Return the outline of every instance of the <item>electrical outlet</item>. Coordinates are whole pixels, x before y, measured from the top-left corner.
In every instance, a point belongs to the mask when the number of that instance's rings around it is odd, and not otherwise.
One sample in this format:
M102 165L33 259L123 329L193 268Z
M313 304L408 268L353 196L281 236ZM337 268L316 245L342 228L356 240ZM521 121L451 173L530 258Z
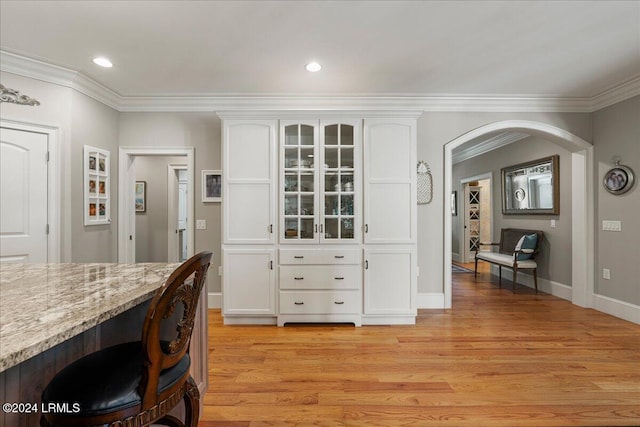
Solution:
M206 220L196 220L196 229L202 230L206 229Z
M222 276L222 271L223 273L222 266L218 266L218 275L221 276Z
M556 221L555 219L551 219L550 222L550 227L552 228L556 228Z
M602 275L603 279L610 280L610 269L604 268L603 267Z

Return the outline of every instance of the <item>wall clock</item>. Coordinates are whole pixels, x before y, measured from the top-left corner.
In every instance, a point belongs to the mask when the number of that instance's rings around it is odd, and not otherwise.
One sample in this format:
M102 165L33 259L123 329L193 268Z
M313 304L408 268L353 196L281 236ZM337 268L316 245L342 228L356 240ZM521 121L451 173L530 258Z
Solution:
M605 173L603 180L604 188L610 193L616 195L624 194L632 188L634 184L634 173L628 166L620 165L620 161L616 160L614 167Z

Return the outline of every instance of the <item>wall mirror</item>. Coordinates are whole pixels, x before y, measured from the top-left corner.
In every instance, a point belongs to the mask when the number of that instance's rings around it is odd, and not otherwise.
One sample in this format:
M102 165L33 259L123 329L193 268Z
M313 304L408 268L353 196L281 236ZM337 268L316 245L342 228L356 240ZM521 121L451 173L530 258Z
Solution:
M502 214L548 214L555 215L559 214L559 155L548 157L504 168L501 170L502 180Z

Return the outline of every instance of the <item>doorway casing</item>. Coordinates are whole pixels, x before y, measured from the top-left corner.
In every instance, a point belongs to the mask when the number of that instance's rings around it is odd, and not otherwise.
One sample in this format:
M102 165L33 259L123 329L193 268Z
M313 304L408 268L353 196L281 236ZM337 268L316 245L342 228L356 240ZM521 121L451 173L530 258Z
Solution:
M451 237L452 233L451 207L447 200L452 190L452 153L455 148L484 135L507 131L520 132L538 136L557 144L572 152L572 264L571 302L579 306L593 307L594 271L594 212L593 179L593 145L573 134L557 127L544 123L519 120L507 120L488 124L470 131L447 143L444 147L444 198L443 202L444 212L443 242L444 260L443 270L444 276L444 308L452 308L452 275L450 266L452 259Z
M134 160L136 156L185 156L188 180L187 216L190 220L187 225L187 257L191 257L194 253L194 241L195 233L194 229L195 203L194 192L195 182L194 147L119 147L119 159L118 228L118 263L135 263L135 210L134 206L135 194L135 179Z

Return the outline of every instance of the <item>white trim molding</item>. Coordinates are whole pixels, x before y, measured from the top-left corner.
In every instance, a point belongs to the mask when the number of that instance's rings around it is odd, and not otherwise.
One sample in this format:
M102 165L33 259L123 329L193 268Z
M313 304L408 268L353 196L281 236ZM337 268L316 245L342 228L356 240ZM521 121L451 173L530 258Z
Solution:
M289 95L285 94L190 94L131 96L122 95L77 71L5 51L0 50L0 71L10 73L72 88L120 112L185 112L263 110L328 110L339 111L362 110L370 111L383 110L414 110L438 112L592 112L640 94L640 75L602 92L589 97L576 97L521 95L508 96L496 94L468 95L438 94L328 94L324 95L310 94Z
M640 325L640 306L622 301L599 294L594 294L594 308L599 311Z
M572 206L574 211L572 226L572 303L584 307L591 307L594 284L593 270L594 260L594 223L593 214L594 210L593 187L593 146L581 138L565 130L545 123L519 120L507 120L488 124L472 130L452 140L444 146L444 172L443 213L444 217L443 238L443 266L445 307L450 308L452 303L451 242L452 227L451 208L448 198L452 190L452 154L454 149L468 142L477 140L484 135L489 135L508 130L536 135L562 146L572 152Z
M211 309L221 309L222 307L222 293L220 292L209 292L207 301L208 303L208 308Z
M187 257L194 256L195 240L195 147L119 147L118 161L118 263L135 263L135 225L134 190L135 172L132 159L136 156L185 156L189 181L187 185L187 215L189 219L187 227Z
M418 293L417 298L417 309L445 309L445 297L444 293Z

